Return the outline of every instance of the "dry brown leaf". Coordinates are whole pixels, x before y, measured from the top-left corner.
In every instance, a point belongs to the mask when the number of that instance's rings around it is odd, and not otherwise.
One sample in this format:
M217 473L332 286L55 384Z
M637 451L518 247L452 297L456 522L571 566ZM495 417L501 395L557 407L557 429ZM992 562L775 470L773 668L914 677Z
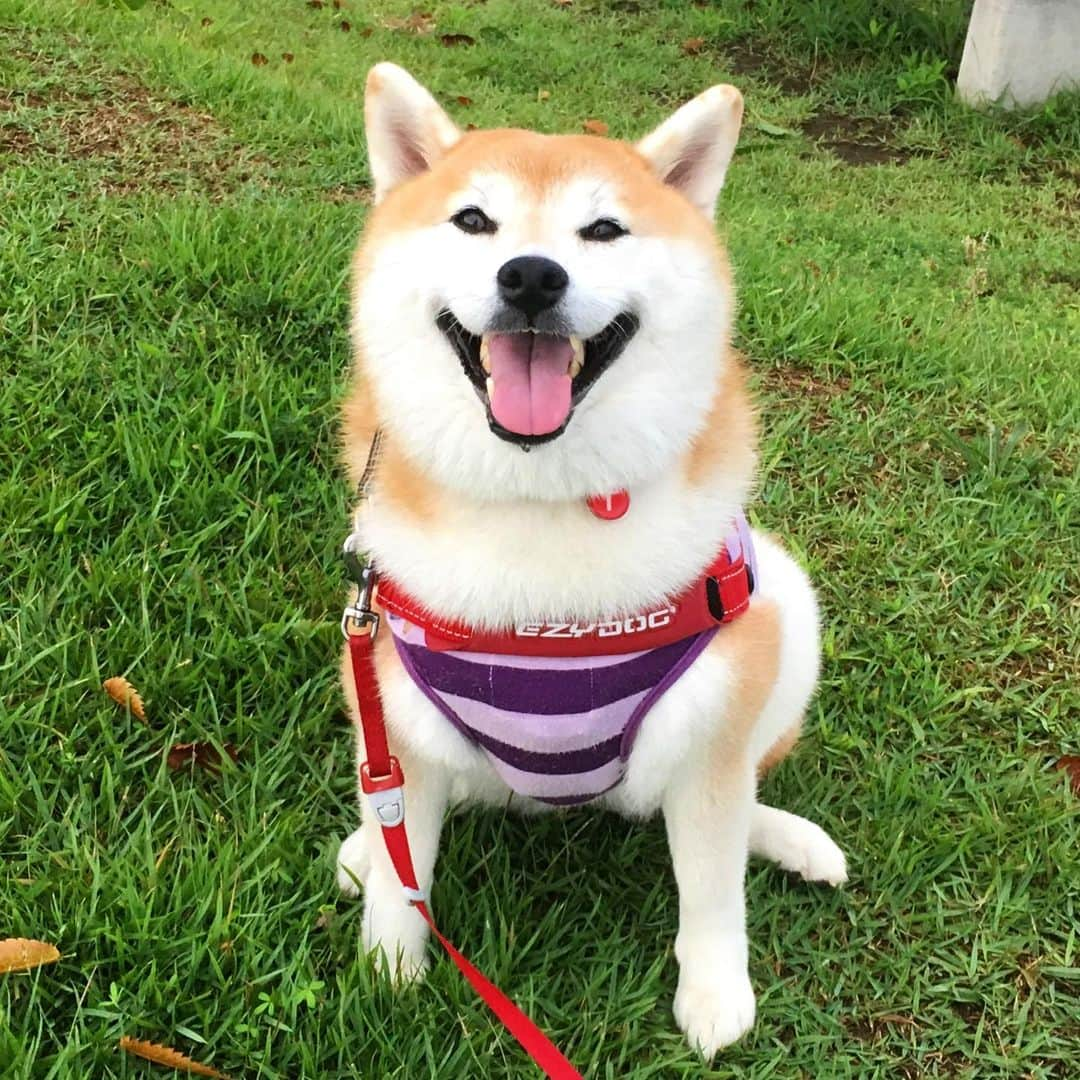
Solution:
M455 98L459 105L466 106L472 105L473 101L470 97L463 95L459 95Z
M539 89L537 93L537 98L538 102L542 102L548 100L551 96L551 92L546 89Z
M601 136L607 135L609 129L606 123L597 119L587 119L583 124L584 131L590 134Z
M307 0L307 7L318 10L324 8L324 0Z
M338 24L341 31L345 32L349 32L351 29L351 24L347 20L343 20Z
M1077 796L1080 796L1080 756L1072 755L1065 755L1058 759L1054 767L1065 772L1069 778L1072 789Z
M561 7L567 7L572 6L573 0L553 0L554 4Z
M704 38L697 37L686 39L681 46L681 51L686 55L695 55L701 52L705 44Z
M468 34L458 33L441 34L439 39L444 46L451 47L462 45L463 46L471 46L476 44L475 39Z
M176 744L168 750L167 763L169 768L176 771L197 766L215 774L220 770L221 753L212 743L200 741ZM233 743L225 743L222 748L235 763L238 759L240 753Z
M0 941L0 973L30 970L45 964L52 963L60 958L60 954L56 947L48 943L32 939L11 938Z
M879 1022L903 1026L914 1027L918 1026L916 1021L913 1018L899 1014L891 1013L886 1013L874 1018Z
M114 701L132 713L136 718L145 723L146 719L144 704L138 691L123 676L116 676L108 679L103 683L103 689Z
M213 19L207 17L201 18L200 26L203 28L207 28L212 25Z
M286 63L292 63L295 58L293 53L289 52L285 52L281 54L282 60Z
M344 0L334 0L332 5L335 10L340 10L347 6Z
M267 57L259 52L254 52L251 57L251 63L255 66L265 66L268 62Z
M190 1074L228 1080L226 1075L218 1070L195 1061L178 1051L158 1044L123 1036L120 1040L120 1048L129 1053L157 1064Z

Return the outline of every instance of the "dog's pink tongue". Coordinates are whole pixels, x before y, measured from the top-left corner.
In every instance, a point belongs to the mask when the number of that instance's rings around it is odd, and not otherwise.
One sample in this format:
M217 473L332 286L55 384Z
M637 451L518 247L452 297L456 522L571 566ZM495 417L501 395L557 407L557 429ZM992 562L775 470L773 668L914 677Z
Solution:
M505 429L521 435L542 435L557 430L565 423L571 409L571 378L568 370L574 354L569 338L527 333L493 334L488 341L493 386L490 396L491 411L496 421Z

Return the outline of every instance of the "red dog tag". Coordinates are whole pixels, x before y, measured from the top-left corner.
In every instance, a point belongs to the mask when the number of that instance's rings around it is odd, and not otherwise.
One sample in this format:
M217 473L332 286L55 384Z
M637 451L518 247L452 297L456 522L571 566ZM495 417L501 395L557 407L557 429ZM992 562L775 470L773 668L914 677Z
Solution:
M587 500L587 506L594 515L603 520L617 520L626 514L629 508L630 500L629 493L623 489L610 494L590 496Z

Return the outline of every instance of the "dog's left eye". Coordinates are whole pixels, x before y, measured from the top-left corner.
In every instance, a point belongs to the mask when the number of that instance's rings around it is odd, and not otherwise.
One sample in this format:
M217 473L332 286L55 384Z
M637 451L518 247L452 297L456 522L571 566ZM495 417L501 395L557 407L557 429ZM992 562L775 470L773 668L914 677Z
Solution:
M497 230L497 224L477 207L465 207L452 216L451 222L462 231L470 234L493 233Z
M628 230L612 218L601 218L580 229L578 234L582 239L590 241L608 242L627 234Z

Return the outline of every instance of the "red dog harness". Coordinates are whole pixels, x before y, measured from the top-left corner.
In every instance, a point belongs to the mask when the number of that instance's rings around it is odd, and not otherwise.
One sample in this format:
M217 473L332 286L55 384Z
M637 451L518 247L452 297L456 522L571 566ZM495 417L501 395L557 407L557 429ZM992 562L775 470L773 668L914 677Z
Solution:
M746 609L754 584L749 542L743 541L734 557L726 544L702 576L678 597L652 611L623 618L580 623L525 623L505 632L483 632L456 621L438 618L421 602L414 599L391 579L380 577L377 596L379 606L425 631L426 648L437 651L457 651L526 656L569 657L607 656L664 647L733 620Z
M378 581L373 567L362 567L350 536L345 548L346 561L359 589L356 603L346 607L341 627L348 640L367 760L360 766L360 784L379 823L387 850L407 898L425 920L463 975L546 1075L557 1080L581 1080L580 1074L532 1021L473 966L438 930L427 906L429 897L418 886L404 823L404 778L398 759L390 753L374 661L373 644L380 618L373 608L376 589L379 608L423 631L425 648L433 653L492 654L510 657L610 657L664 649L686 639L711 633L746 610L754 584L753 547L745 521L739 514L735 550L727 543L699 580L668 604L642 615L584 623L529 623L498 633L479 631L459 622L437 618L429 609L387 578ZM597 517L612 519L625 513L630 499L624 492L588 502Z

